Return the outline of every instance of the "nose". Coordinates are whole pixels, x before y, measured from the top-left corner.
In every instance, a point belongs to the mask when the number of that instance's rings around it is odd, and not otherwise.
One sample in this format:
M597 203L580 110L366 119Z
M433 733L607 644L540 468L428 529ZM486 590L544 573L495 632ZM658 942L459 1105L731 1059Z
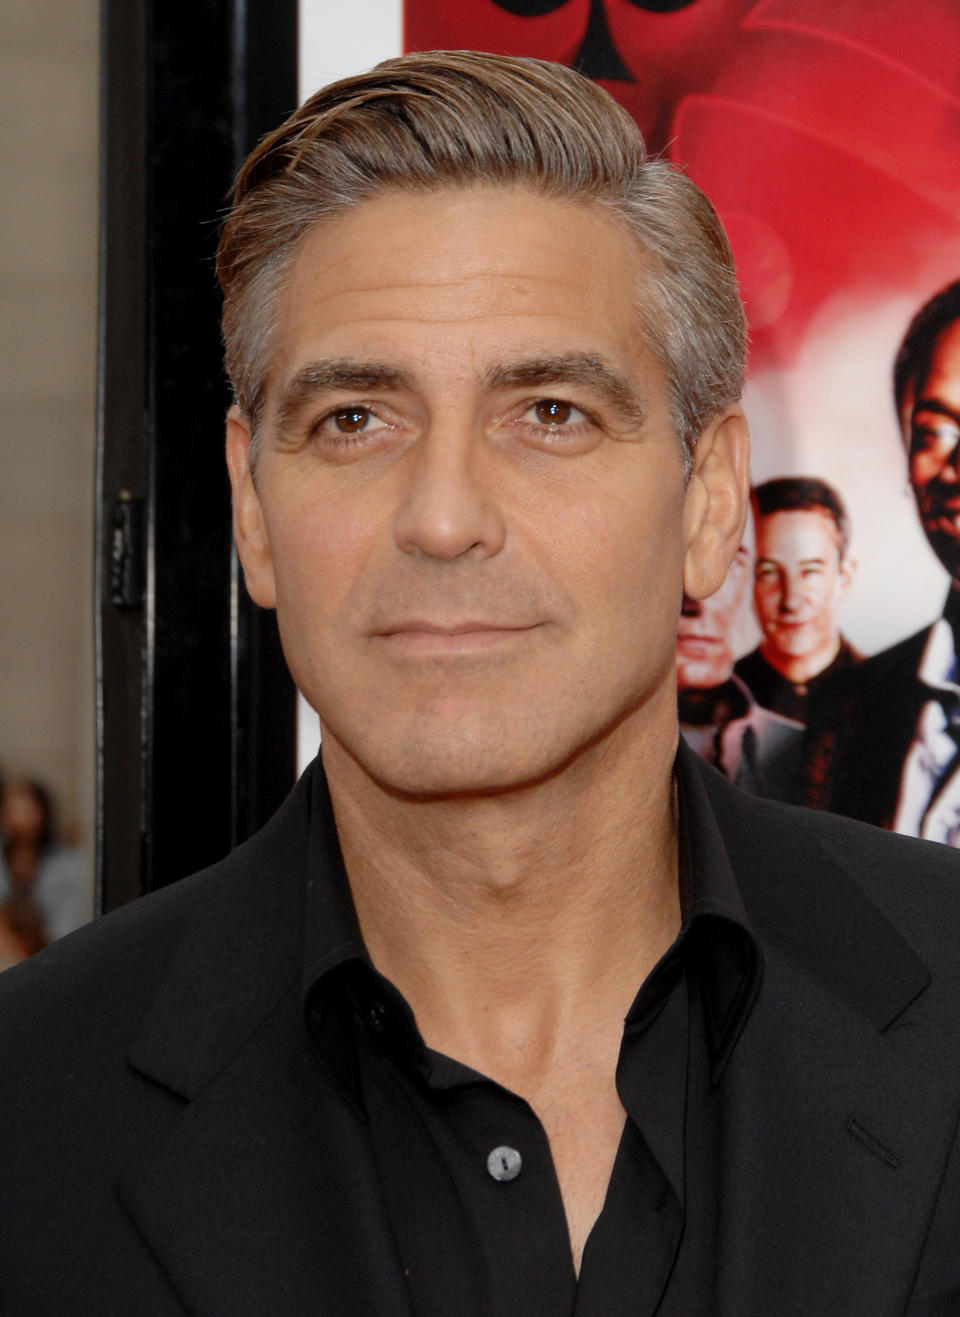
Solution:
M802 601L802 583L800 577L790 572L780 573L779 580L780 592L779 611L783 613L791 613L796 612Z
M940 482L956 485L960 480L960 439L944 459L940 469L937 474L937 478Z
M697 617L701 615L702 609L700 602L691 598L684 593L682 603L681 615L685 617Z
M505 532L504 520L494 489L494 472L489 469L490 457L482 453L480 437L456 432L449 426L442 429L434 428L423 437L411 455L406 484L396 516L395 531L398 548L407 553L421 553L437 560L454 560L466 555L491 557L503 547Z

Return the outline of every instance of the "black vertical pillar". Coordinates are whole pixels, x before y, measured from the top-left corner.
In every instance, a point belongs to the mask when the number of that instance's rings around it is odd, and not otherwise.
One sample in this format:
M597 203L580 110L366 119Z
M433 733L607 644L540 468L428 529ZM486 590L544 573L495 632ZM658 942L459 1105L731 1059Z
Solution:
M219 301L213 265L218 225L237 164L253 142L296 104L296 8L294 0L200 0L187 9L146 0L105 0L98 588L98 646L100 781L99 821L101 909L111 908L218 858L262 822L293 782L295 730L293 689L281 661L273 616L260 614L245 596L232 559L229 499L223 459L223 420L229 397L221 363Z

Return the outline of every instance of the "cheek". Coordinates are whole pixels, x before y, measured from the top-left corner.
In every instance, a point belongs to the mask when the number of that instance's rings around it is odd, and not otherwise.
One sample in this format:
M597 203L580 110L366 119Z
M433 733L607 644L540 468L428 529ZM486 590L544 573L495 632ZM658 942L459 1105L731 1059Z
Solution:
M618 658L627 663L629 655L668 654L672 664L682 597L682 564L681 507L665 495L658 506L642 493L613 494L609 484L593 499L591 489L582 484L568 490L566 500L542 500L535 516L527 516L520 537L524 543L519 556L530 555L568 603L582 659L604 671Z
M277 591L277 606L279 615L297 613L305 620L333 611L350 593L369 558L371 538L370 519L346 500L313 500L285 504L270 531Z
M926 453L912 458L909 467L909 477L916 499L921 502L926 492L926 487L938 474L942 468L943 463L935 454Z
M634 609L648 611L658 602L675 606L678 617L681 602L683 554L678 522L671 523L654 515L651 509L629 509L623 517L598 516L574 545L575 567L581 570L585 589L596 583L611 606L629 602Z

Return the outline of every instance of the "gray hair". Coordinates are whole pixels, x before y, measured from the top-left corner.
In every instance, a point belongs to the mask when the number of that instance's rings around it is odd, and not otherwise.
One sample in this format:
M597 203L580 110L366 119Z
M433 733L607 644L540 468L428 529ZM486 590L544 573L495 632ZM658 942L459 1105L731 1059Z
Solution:
M708 422L742 394L747 334L730 245L710 201L687 177L663 160L649 158L640 131L626 112L602 88L569 67L538 60L467 51L415 53L383 62L370 72L338 81L317 92L255 148L239 171L218 251L217 271L224 297L223 324L226 364L239 408L252 424L255 458L282 297L299 244L316 225L388 190L428 191L485 184L529 187L545 197L596 203L625 223L646 256L645 302L638 310L640 332L667 374L674 425L689 469L696 440Z

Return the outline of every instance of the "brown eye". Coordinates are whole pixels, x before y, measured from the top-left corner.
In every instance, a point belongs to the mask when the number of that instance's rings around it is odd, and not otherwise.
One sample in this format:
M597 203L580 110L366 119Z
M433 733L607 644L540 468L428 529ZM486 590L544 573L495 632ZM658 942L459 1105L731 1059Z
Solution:
M333 414L332 419L337 430L342 433L351 434L356 433L363 429L369 419L370 414L365 408L357 407L352 407L339 410Z
M574 409L571 404L556 399L545 399L537 402L533 409L538 421L544 425L562 425L569 420Z

